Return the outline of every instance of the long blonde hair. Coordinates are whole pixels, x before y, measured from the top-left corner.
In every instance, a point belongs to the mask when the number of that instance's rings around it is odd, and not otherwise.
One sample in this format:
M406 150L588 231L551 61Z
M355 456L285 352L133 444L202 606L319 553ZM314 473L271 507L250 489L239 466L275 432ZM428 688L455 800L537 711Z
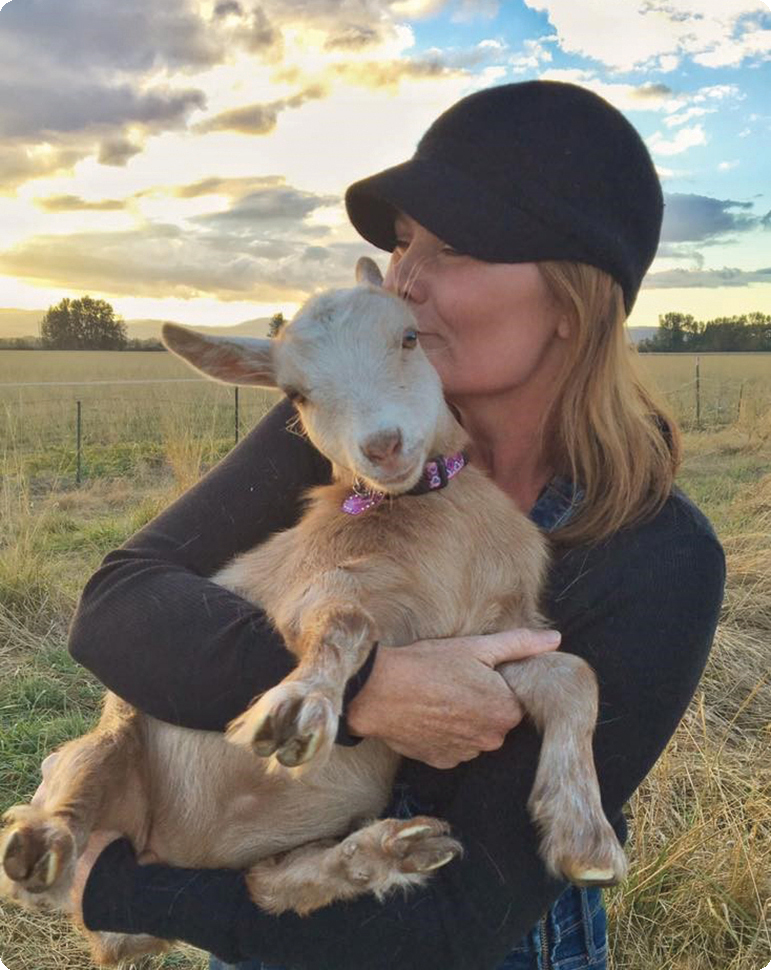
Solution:
M622 528L655 515L669 496L680 460L680 435L671 412L642 379L634 350L629 345L624 326L626 315L621 287L604 271L578 262L542 262L537 264L550 292L571 323L570 351L554 399L543 424L544 445L557 469L582 488L585 496L572 520L552 535L557 542L567 544L596 543Z

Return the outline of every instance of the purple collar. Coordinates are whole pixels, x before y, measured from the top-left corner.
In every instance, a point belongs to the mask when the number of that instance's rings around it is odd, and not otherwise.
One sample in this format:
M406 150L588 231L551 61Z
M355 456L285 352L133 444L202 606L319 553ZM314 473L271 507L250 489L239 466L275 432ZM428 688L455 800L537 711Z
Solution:
M468 462L468 455L462 451L450 456L436 456L426 463L421 480L411 489L403 495L419 495L443 488ZM350 515L358 515L380 504L386 496L384 492L366 489L360 490L354 489L341 505L342 510Z

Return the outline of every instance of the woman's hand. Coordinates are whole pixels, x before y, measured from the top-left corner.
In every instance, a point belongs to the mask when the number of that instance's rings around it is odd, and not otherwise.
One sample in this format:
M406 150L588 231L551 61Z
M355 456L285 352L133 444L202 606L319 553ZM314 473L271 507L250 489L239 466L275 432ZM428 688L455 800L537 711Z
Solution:
M556 649L561 639L556 631L532 631L519 629L492 634L420 641L400 648L380 647L374 667L365 685L348 708L347 721L351 734L379 738L400 754L438 768L451 768L502 745L507 733L522 720L523 711L507 684L495 670L496 665Z

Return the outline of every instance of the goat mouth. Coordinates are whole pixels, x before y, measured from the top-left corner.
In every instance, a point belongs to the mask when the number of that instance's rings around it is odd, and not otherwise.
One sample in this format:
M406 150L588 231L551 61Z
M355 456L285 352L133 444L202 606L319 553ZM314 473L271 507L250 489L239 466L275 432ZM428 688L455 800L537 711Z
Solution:
M423 465L422 463L411 466L408 470L397 474L389 475L368 476L377 489L391 493L398 493L409 490L419 481L422 471Z

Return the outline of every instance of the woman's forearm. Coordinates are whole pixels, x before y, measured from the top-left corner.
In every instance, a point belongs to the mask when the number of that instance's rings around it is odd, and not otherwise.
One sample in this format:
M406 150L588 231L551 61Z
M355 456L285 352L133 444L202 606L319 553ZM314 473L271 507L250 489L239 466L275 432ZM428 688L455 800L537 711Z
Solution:
M88 927L183 939L233 962L258 956L265 962L314 970L446 970L451 967L484 970L497 966L559 894L562 884L546 876L526 807L538 757L539 740L527 723L512 731L501 749L481 756L450 773L404 761L400 779L419 800L418 811L446 818L465 847L465 856L435 873L427 885L405 897L393 896L381 903L370 897L329 907L306 918L266 915L250 902L242 874L135 865L130 848L122 842L100 858L86 887L83 913ZM595 738L595 756L605 810L619 834L623 835L622 807L658 758L694 692L714 634L724 579L723 555L713 537L685 533L664 542L638 541L636 553L627 552L631 539L570 557L553 571L550 595L551 616L564 632L564 648L589 660L597 671L601 693L600 717Z
M257 428L201 481L119 549L109 554L86 586L71 628L69 645L72 655L112 690L154 717L193 728L218 730L244 710L254 696L281 680L294 664L281 639L260 610L206 579L230 559L297 521L304 489L328 479L328 465L306 439L286 428L295 411L283 400L260 423Z

